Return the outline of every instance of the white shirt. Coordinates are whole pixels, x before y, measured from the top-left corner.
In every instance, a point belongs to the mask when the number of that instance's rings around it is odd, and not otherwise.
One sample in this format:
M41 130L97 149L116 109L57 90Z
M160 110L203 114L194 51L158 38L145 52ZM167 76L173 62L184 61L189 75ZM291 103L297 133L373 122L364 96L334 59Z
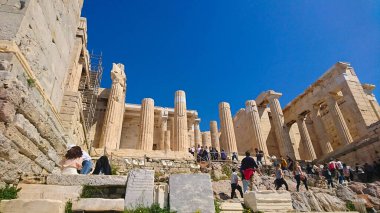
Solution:
M238 183L238 177L237 172L233 172L231 176L231 184L236 183Z
M82 157L84 161L91 161L92 159L90 155L86 152L82 150Z

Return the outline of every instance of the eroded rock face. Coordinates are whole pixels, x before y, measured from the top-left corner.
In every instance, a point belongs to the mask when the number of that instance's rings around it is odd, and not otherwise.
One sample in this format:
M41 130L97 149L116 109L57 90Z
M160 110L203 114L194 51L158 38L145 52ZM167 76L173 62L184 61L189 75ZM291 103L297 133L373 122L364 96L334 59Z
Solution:
M345 202L337 197L335 196L329 195L331 194L321 192L315 193L311 191L306 191L308 192L293 192L292 194L293 208L300 211L306 212L313 211L317 211L321 212L326 211L330 212L335 211L342 211L346 210Z
M350 201L354 201L356 198L357 197L355 192L353 192L350 188L340 185L338 185L336 189L336 196L342 200L346 202Z

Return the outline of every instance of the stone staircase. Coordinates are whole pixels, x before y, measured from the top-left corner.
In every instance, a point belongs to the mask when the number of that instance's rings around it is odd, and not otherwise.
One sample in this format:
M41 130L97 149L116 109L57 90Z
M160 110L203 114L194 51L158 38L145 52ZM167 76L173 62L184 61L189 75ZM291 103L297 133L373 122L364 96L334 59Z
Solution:
M292 205L291 194L287 191L264 190L262 191L253 191L249 192L244 195L244 204L255 212L259 211L266 212L290 212L294 211Z
M234 213L243 212L244 210L244 209L241 203L239 202L233 202L231 203L227 202L223 202L222 204L221 202L220 210L221 208L221 213Z

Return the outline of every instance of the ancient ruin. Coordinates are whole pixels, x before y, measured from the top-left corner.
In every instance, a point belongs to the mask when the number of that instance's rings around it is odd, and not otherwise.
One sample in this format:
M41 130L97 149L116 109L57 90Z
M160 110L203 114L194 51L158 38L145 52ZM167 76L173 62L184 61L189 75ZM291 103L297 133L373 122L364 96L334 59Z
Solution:
M112 163L119 166L121 175L126 174L135 166L148 169L158 168L166 174L199 172L199 166L187 148L201 146L214 147L219 151L223 149L230 155L235 152L242 156L246 150L254 152L255 147L263 151L267 160L271 156L288 156L294 159L325 163L331 158L339 158L352 166L356 161L371 163L380 158L380 107L373 93L374 85L361 83L353 68L348 62L337 62L301 94L284 107L280 105L281 91L265 91L242 104L243 108L233 115L229 103L223 102L214 108L219 111L219 123L211 120L209 130L200 130L201 119L196 109L188 109L185 91L179 90L167 95L173 96L174 107L156 106L153 99L145 98L138 104L128 102L128 73L123 64L114 63L111 70L112 85L108 88L99 88L103 72L102 56L89 53L87 49L87 29L86 18L80 16L84 0L60 1L56 0L46 1L29 0L23 1L0 1L0 168L0 184L26 182L41 176L60 173L59 163L69 144L76 144L89 152L94 158L104 155L111 156ZM148 199L167 199L167 186L155 186L150 182L150 188L155 188L157 196ZM115 209L123 209L124 201L118 200ZM52 208L62 209L62 205L52 202ZM63 185L64 179L47 184ZM106 183L111 186L114 179ZM125 178L120 185L125 186Z

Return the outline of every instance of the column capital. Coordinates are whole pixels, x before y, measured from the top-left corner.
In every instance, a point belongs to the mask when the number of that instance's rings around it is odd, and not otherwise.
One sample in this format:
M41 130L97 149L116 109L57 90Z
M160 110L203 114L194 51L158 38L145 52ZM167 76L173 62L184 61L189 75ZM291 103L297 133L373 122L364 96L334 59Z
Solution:
M270 100L268 101L275 99L279 99L282 95L282 93L279 93L272 90L269 90L267 93L267 97L266 95L267 100Z
M219 105L219 109L228 108L229 109L230 108L230 104L227 102L220 102Z
M199 125L201 121L201 119L200 118L196 118L195 120L194 118L194 125Z

